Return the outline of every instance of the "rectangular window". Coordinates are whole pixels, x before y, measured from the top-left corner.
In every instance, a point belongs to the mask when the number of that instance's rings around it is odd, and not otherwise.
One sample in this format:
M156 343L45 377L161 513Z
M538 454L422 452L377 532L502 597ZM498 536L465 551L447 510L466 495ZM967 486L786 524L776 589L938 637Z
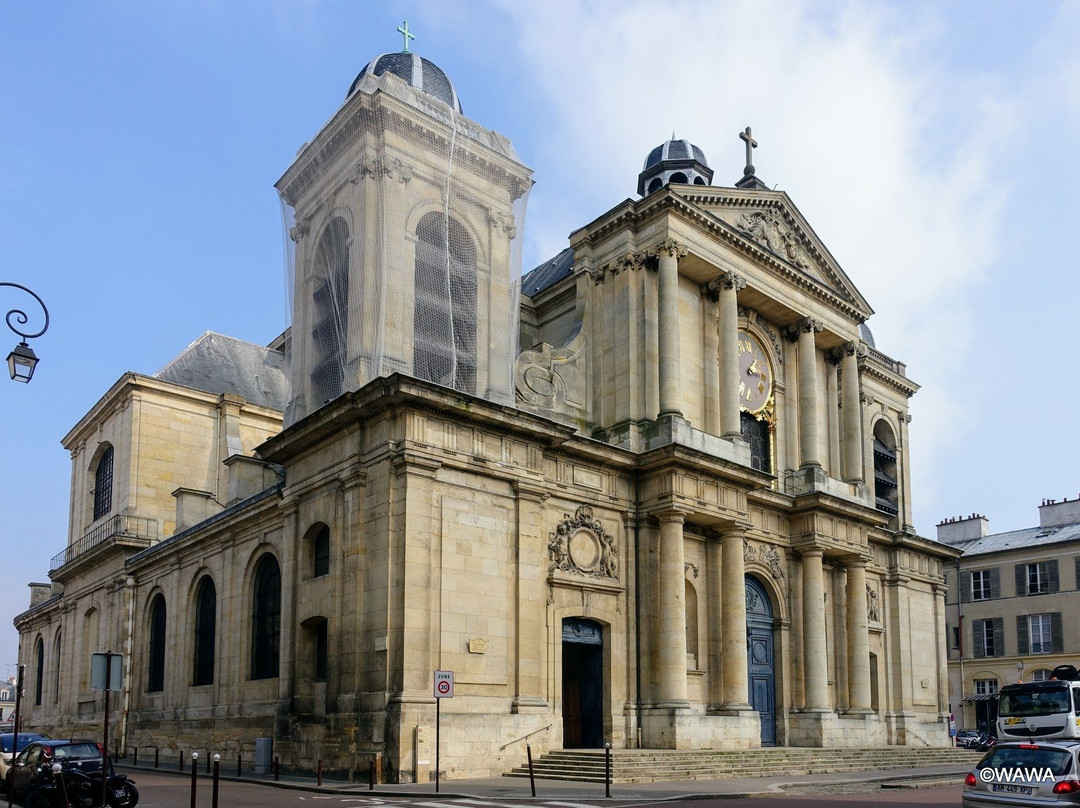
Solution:
M1029 653L1034 654L1052 653L1051 617L1048 613L1039 615L1029 615L1028 620Z
M972 572L971 582L972 592L972 601L988 600L991 597L990 570L980 570Z
M974 681L975 689L975 695L992 695L998 693L998 681L995 679L978 679Z
M1016 565L1016 590L1018 596L1052 593L1059 591L1058 561L1055 559L1033 563Z
M959 627L952 627L952 648L959 648L960 644L960 631Z
M1003 618L993 618L989 619L972 621L972 645L974 657L992 657L1004 655Z

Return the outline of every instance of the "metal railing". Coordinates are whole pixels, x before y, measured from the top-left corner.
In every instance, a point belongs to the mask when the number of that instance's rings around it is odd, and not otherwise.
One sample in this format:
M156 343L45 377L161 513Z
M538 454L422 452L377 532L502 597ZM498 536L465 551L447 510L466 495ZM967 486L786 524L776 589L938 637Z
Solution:
M121 514L110 518L88 531L83 537L52 558L50 565L50 571L56 570L114 538L121 537L151 542L158 537L158 522L154 519Z

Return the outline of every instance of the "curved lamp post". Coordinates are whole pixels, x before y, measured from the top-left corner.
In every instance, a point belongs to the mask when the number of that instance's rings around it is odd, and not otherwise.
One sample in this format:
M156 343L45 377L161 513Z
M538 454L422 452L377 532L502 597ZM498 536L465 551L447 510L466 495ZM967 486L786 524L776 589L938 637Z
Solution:
M19 382L28 383L31 379L39 359L25 340L42 336L47 331L49 324L49 311L39 296L27 287L11 282L0 282L0 287L14 287L31 295L41 307L45 316L44 326L37 332L22 331L29 319L26 313L20 309L9 310L6 314L6 322L9 328L23 339L7 356L7 362L11 379Z

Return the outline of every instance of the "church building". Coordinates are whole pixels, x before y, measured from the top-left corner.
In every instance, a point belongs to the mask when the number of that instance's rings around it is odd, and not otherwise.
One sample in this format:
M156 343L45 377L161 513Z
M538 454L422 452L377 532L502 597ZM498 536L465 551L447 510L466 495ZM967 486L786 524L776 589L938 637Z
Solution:
M111 747L253 755L257 739L270 739L285 771L365 772L373 760L386 782L426 781L434 775L435 671L453 672L453 697L440 700L442 775L451 778L499 774L522 763L526 735L536 752L566 748L747 749L765 746L852 747L949 743L944 571L959 551L918 536L912 526L908 400L917 390L902 363L877 349L866 323L873 311L785 192L769 190L752 165L754 138L745 129L746 168L733 186L720 185L700 148L675 138L651 150L629 198L572 232L565 250L521 277L521 243L531 175L508 138L466 117L455 87L440 68L407 49L373 59L348 87L344 103L277 182L290 236L291 328L264 348L207 332L157 374L121 377L63 439L72 461L69 536L16 623L27 677L24 728L80 736L101 727L103 694L90 688L90 654L107 650L124 655L123 689L112 696Z

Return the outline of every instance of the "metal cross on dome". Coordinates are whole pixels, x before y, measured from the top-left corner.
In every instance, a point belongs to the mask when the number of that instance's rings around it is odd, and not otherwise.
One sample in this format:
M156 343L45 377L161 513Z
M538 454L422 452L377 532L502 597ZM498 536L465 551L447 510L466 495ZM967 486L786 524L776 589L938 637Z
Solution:
M409 31L407 20L404 20L402 26L397 27L397 32L403 35L404 43L403 52L407 53L410 52L409 42L411 39L415 39L415 35Z
M758 146L757 141L751 136L751 129L749 126L738 136L746 143L746 166L743 173L748 176L754 174L754 167L752 161L752 150Z

